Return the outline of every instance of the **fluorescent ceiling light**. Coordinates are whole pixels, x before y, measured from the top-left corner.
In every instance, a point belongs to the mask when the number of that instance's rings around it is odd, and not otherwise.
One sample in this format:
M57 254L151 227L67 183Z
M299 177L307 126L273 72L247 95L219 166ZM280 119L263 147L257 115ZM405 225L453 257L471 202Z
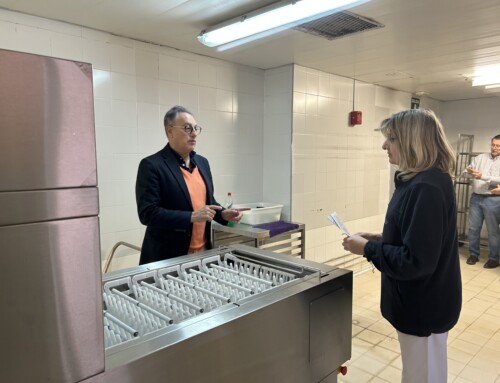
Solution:
M496 75L477 77L473 79L472 86L482 86L495 84L499 84L500 82L500 75Z
M500 93L500 84L495 85L497 86L486 86L484 90L484 93Z
M496 65L492 65L488 66L481 67L476 69L473 77L472 86L483 86L487 85L500 84L500 66Z
M485 88L484 93L489 94L495 94L500 93L500 89L496 88L498 89L486 89Z
M337 11L369 1L370 0L284 0L233 19L204 31L198 36L198 40L206 46L213 47L225 44L252 36L264 33L268 35L271 30L277 32L327 15Z

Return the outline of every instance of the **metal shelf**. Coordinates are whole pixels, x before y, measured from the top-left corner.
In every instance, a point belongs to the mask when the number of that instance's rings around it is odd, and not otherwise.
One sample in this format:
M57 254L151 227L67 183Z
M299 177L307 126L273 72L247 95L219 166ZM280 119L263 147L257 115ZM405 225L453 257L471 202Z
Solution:
M454 186L456 195L457 209L457 226L460 245L468 244L468 215L470 196L471 192L470 189L471 185L470 180L462 176L463 170L470 164L472 159L482 152L474 152L473 150L474 135L460 134L458 135L457 152L457 162L455 172ZM482 239L479 244L482 247L487 245Z
M462 177L462 172L470 163L472 158L478 154L473 152L474 135L460 134L458 135L455 176L454 183L457 207L457 228L461 244L467 242L468 218L468 210L470 195L470 181Z
M234 226L224 226L214 222L212 224L212 235L214 248L221 246L228 246L236 244L242 244L279 253L297 256L305 259L305 225L301 223L297 223L299 228L271 237L269 230L260 229L244 224L234 224Z

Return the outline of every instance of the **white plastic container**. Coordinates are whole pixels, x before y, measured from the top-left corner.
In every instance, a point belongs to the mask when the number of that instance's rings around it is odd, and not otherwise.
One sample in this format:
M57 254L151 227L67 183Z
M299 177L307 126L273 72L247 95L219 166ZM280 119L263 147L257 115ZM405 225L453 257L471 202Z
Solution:
M280 220L281 212L283 205L281 204L261 202L254 203L249 203L237 205L233 205L233 208L249 208L252 210L244 211L242 213L242 217L240 223L251 225L256 225L264 223L275 222Z

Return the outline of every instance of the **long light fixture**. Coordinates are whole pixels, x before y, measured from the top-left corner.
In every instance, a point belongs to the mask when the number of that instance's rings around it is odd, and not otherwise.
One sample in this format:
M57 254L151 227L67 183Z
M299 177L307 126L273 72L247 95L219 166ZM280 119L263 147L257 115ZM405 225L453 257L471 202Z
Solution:
M367 2L368 0L283 0L271 5L230 20L208 29L201 32L197 39L203 44L210 47L214 47L233 42L239 40L252 37L250 40L288 29L300 24L322 17L340 10Z
M500 65L490 65L488 66L484 66L476 69L472 82L472 86L485 86L489 85L500 84Z
M500 83L492 85L486 85L484 91L484 93L500 93Z
M492 75L490 76L485 76L477 77L473 79L472 84L474 86L483 86L495 84L499 84L500 82L500 75Z

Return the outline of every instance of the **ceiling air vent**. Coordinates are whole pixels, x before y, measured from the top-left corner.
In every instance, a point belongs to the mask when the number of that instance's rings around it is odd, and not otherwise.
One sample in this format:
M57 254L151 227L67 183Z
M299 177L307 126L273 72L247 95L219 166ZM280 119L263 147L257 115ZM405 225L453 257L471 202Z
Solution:
M342 11L294 27L294 29L307 33L326 38L326 39L331 40L339 38L348 35L365 31L384 27L384 25L368 18L360 16L350 12Z

